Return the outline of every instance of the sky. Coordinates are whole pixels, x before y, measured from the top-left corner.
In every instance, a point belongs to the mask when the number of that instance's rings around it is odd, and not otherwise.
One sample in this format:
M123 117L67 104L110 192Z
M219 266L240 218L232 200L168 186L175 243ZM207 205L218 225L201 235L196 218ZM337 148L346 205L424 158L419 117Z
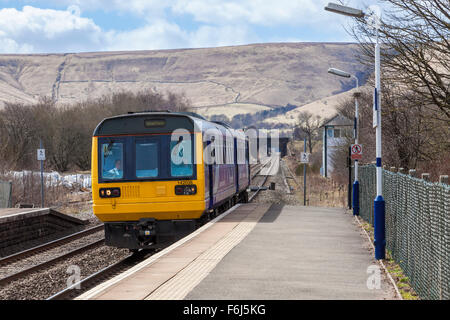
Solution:
M347 34L344 27L349 26L353 19L328 12L323 9L329 0L27 0L0 0L0 53L64 53L129 50L145 50L214 47L258 43L283 42L353 42L352 38ZM376 0L341 0L346 5L363 9L377 2Z

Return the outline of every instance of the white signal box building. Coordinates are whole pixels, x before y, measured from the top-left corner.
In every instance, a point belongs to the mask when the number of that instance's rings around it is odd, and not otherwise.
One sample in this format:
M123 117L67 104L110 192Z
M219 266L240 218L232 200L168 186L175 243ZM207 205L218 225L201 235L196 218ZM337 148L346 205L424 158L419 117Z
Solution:
M352 120L340 115L337 115L332 118L324 123L321 127L323 130L323 149L322 160L321 175L325 177L329 177L335 166L333 162L332 156L336 150L347 142L345 137L351 137L353 124Z

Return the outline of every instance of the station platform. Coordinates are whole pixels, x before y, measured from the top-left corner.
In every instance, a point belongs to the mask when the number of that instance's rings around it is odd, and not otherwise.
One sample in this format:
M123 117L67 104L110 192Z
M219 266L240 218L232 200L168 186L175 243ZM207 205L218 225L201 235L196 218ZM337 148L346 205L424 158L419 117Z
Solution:
M22 220L24 219L38 217L47 215L51 215L57 217L62 220L69 221L76 224L87 224L88 222L63 214L51 208L2 208L0 211L0 223L4 223L9 222Z
M0 210L0 257L6 256L19 251L24 250L43 243L47 241L51 241L71 233L81 230L89 222L86 220L81 220L68 215L63 214L51 208L5 208Z
M369 275L367 269L376 263L368 249L369 243L362 235L351 214L346 214L344 209L320 208L297 206L289 206L251 203L238 205L183 239L149 258L127 271L81 295L77 299L121 299L170 300L193 299L233 300L274 299L391 299L391 289L382 283L381 289L369 289L367 285Z

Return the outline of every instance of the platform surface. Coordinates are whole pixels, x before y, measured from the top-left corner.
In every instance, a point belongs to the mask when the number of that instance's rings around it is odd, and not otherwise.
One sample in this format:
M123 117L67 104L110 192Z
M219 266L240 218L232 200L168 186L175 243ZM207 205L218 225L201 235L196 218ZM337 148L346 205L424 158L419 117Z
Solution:
M371 256L357 226L353 222L352 214L345 214L343 209L273 205L248 236L233 249L201 283L187 295L185 299L348 299L378 299L389 298L389 288L382 288L388 284L382 283L381 289L368 289L367 280L372 273L367 272L368 267L376 265L376 261Z
M48 212L49 208L4 208L0 209L0 217L12 216L15 215L22 214L26 214L30 212L38 212L43 211Z
M149 258L135 267L80 296L79 299L194 299L368 299L379 299L388 298L389 288L367 289L368 268L377 264L367 249L368 243L361 234L351 215L340 209L288 206L250 203L240 206L214 223L209 223L206 228L185 238L181 241Z

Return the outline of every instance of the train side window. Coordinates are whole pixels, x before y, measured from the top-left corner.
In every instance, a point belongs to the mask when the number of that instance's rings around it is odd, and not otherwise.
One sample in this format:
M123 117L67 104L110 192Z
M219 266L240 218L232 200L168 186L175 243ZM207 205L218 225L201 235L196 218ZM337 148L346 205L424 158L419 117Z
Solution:
M211 138L211 143L213 147L212 148L211 154L211 158L214 159L214 164L218 163L217 162L217 159L215 158L216 156L215 147L216 149L215 143L214 145L215 138L213 135Z
M159 143L157 142L142 141L140 142L136 142L136 178L150 178L157 177L158 175Z
M192 145L191 140L185 139L181 139L178 141L170 141L171 159L171 177L176 177L193 176L193 164Z
M102 176L103 179L109 179L113 180L122 179L124 174L123 169L123 143L117 143L110 141L112 142L106 143L101 144L101 154Z

